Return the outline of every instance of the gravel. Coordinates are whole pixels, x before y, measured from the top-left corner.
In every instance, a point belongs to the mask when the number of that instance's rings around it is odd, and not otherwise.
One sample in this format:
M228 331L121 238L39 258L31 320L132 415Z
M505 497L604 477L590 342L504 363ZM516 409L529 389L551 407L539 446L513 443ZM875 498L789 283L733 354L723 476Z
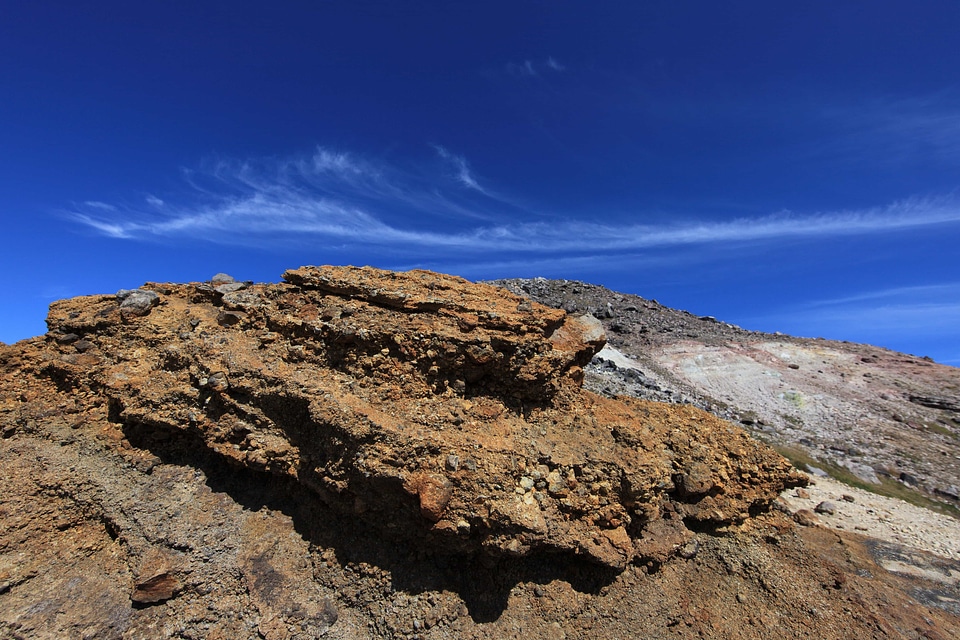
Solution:
M855 532L889 542L893 542L955 560L960 560L960 521L911 504L898 499L881 496L848 486L827 477L820 477L812 481L805 491L789 490L780 495L792 514L802 510L814 510L817 505L828 501L835 511L831 513L818 512L817 517L821 525L829 528ZM810 497L799 498L796 493L806 494ZM854 501L845 500L844 496L852 497Z

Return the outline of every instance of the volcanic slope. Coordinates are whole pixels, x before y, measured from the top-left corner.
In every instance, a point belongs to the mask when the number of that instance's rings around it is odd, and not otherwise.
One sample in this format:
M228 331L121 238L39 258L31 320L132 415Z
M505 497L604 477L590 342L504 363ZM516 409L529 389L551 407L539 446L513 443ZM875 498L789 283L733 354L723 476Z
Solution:
M909 562L925 571L890 573L878 561L896 552L863 537L797 526L774 506L781 491L807 482L786 460L739 428L694 407L603 397L582 389L583 369L604 346L604 333L594 316L551 309L498 288L422 271L395 273L366 268L306 267L284 273L284 283L255 285L219 275L207 283L145 285L139 289L61 301L51 306L47 335L0 348L0 463L5 477L0 502L0 636L17 638L437 638L872 637L953 637L960 632L955 583L960 566L929 555Z
M799 465L816 473L826 472L849 483L878 492L905 498L958 516L960 504L960 370L925 359L868 345L748 331L722 321L664 307L655 301L576 281L528 279L496 281L501 286L547 305L599 318L607 331L609 344L588 370L587 387L608 395L622 394L680 403L691 403L724 418L741 423L757 437L776 446Z

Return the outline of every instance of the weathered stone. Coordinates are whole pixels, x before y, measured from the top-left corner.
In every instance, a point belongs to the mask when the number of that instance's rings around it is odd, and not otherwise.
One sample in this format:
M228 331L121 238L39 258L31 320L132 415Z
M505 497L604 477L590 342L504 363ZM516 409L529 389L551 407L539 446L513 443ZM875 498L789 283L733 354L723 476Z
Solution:
M138 290L122 290L117 293L117 298L121 300L120 309L121 314L126 317L143 316L149 314L153 307L160 303L160 295L153 291L136 289Z
M132 601L143 604L159 603L170 599L181 589L182 585L175 573L173 566L166 554L156 551L152 551L145 554L131 597Z
M911 395L909 398L910 402L932 408L955 412L960 412L960 399L937 396L927 396Z
M229 282L216 286L214 290L218 293L223 294L233 293L245 289L248 285L242 282Z
M225 273L220 272L213 276L210 280L210 284L216 286L233 283L235 282L235 279L231 276Z
M837 511L837 507L835 503L827 501L823 501L816 506L814 510L817 513L830 515L834 515Z
M606 343L601 324L590 316L571 317L496 288L423 271L392 273L369 268L307 267L284 273L286 284L256 285L218 297L196 297L196 285L163 285L165 303L139 322L109 324L93 337L105 359L82 372L111 408L113 418L132 429L149 427L152 437L187 437L236 466L288 477L313 489L323 498L374 523L396 522L433 531L457 548L525 555L543 550L576 554L620 570L639 554L664 560L686 541L686 523L700 527L727 527L770 505L784 487L805 482L785 460L738 429L692 407L603 399L581 390L582 368ZM73 303L51 308L50 328L65 331L85 316L99 313L98 299L77 312ZM184 319L200 319L197 330L184 332ZM668 524L660 518L665 509L675 514ZM111 356L136 350L137 358ZM468 451L466 461L450 451Z

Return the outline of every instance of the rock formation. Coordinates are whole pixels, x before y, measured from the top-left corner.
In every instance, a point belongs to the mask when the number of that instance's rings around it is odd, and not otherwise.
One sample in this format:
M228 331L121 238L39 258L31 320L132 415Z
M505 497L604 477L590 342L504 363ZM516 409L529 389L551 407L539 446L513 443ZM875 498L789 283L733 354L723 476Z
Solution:
M10 637L316 637L338 627L341 637L417 635L459 618L454 609L400 623L399 606L362 624L353 608L382 606L354 586L375 584L391 564L408 567L425 553L445 566L472 567L493 584L533 567L582 567L573 573L603 583L689 561L715 540L769 527L771 505L783 489L807 482L786 460L736 427L694 407L600 397L582 389L583 368L604 345L602 326L591 316L571 316L494 287L422 271L394 273L367 268L307 267L284 273L284 284L239 283L221 274L206 284L147 284L138 290L59 301L51 306L46 336L0 348L0 456L9 490L0 502L0 632ZM346 564L356 580L332 578L337 546L353 548L351 538L364 541L360 555L376 561ZM491 587L496 603L488 613L470 612L475 620L496 620L512 591ZM419 568L416 592L450 593ZM382 599L395 596L402 581L396 568ZM433 611L451 599L431 595ZM780 533L764 535L781 545ZM379 545L419 551L394 552Z
M107 404L108 418L145 441L181 436L245 468L293 477L329 501L377 521L405 521L428 530L435 544L521 555L546 550L580 554L615 569L648 555L665 560L665 536L677 547L688 537L688 527L720 527L743 522L752 510L766 510L786 485L803 482L787 462L733 427L696 410L603 399L581 391L582 368L605 343L598 321L590 316L574 318L493 288L424 272L386 273L371 269L305 268L284 273L287 284L248 286L225 292L205 285L147 285L156 295L132 293L67 300L51 306L47 374L68 388L88 387Z

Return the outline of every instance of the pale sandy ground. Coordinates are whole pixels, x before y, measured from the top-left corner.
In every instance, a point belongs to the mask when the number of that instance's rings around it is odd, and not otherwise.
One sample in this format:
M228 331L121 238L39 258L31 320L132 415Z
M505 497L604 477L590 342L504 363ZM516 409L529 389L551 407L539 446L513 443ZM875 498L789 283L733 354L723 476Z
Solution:
M796 496L798 490L792 489L783 493L781 498L788 506L791 513L801 509L813 511L818 504L825 501L833 503L836 507L835 515L817 513L816 517L822 525L830 528L851 531L889 542L893 542L955 560L960 560L960 520L933 512L897 499L880 496L845 485L827 477L810 478L813 484L806 489L810 498L800 498ZM842 500L844 495L853 497L854 502Z

